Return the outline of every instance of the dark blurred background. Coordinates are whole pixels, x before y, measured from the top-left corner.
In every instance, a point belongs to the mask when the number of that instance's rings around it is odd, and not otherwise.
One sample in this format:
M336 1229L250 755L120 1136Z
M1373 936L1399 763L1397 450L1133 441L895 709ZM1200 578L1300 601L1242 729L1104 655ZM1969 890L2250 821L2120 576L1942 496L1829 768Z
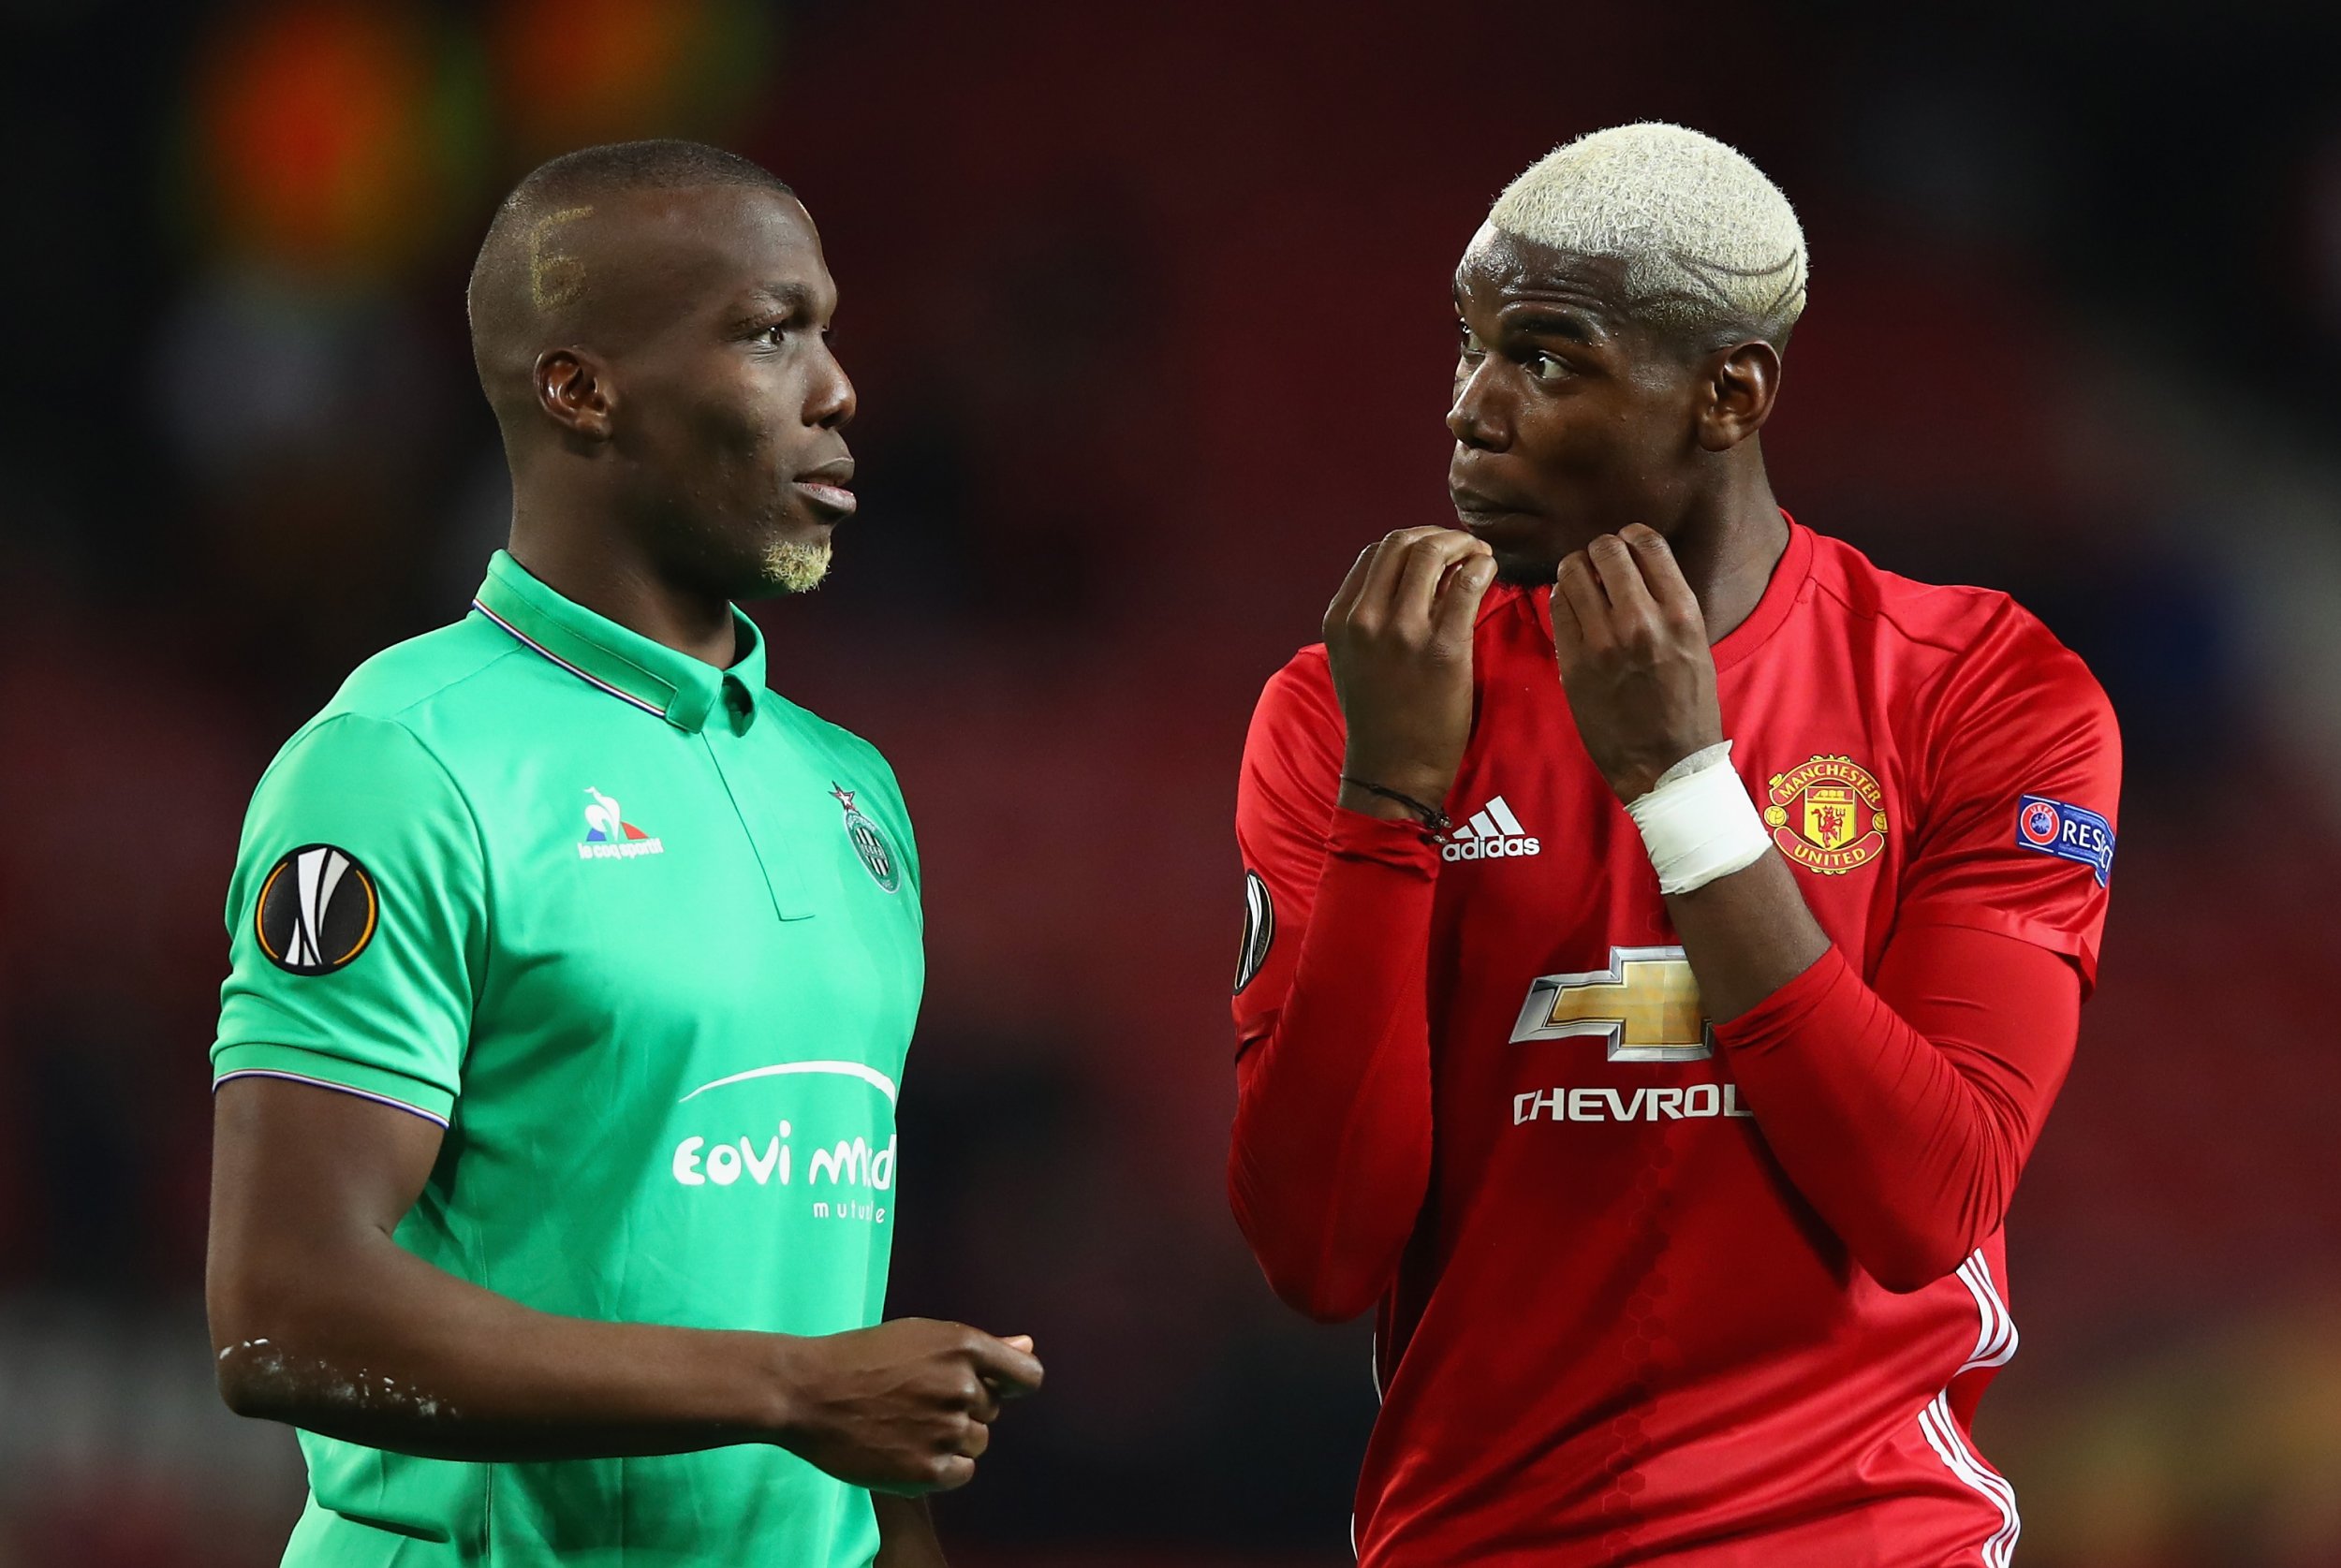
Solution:
M493 202L542 156L602 139L681 133L759 156L804 196L844 289L838 348L859 384L862 506L817 596L762 608L777 688L874 739L895 762L922 828L934 976L904 1111L906 1186L892 1305L1038 1336L1052 1386L1010 1419L980 1484L937 1509L963 1562L1194 1565L1347 1561L1347 1491L1372 1411L1364 1330L1308 1327L1272 1301L1222 1200L1239 878L1229 822L1241 734L1259 683L1312 630L1353 551L1388 528L1443 520L1451 265L1497 189L1556 141L1628 118L1675 118L1740 145L1785 186L1806 220L1816 281L1766 447L1789 508L1900 571L2010 588L2090 660L2121 711L2129 765L2111 935L2079 1062L2013 1215L2010 1274L2025 1347L1984 1408L1982 1443L2019 1484L2033 1568L2341 1564L2341 1036L2325 994L2341 957L2341 472L2332 440L2341 335L2341 25L2330 6L1962 6L1884 24L1861 6L1002 4L583 0L184 5L0 0L0 1565L183 1568L272 1563L301 1495L291 1434L230 1418L213 1397L199 1300L209 1128L206 1056L224 965L223 899L243 804L273 748L371 652L461 614L507 515L500 452L468 364L460 289Z

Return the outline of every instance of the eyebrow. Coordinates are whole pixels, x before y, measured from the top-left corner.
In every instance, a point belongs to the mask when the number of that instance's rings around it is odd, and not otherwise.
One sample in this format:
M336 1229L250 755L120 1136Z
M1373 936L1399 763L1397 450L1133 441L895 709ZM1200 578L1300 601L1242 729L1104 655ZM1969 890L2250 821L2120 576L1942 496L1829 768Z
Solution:
M775 311L811 311L815 302L813 290L802 283L760 286L750 291L748 298L751 307L742 318L744 322L772 314Z
M1547 305L1536 305L1506 311L1500 318L1506 332L1530 335L1557 336L1578 344L1590 345L1603 341L1608 335L1594 318L1574 311Z

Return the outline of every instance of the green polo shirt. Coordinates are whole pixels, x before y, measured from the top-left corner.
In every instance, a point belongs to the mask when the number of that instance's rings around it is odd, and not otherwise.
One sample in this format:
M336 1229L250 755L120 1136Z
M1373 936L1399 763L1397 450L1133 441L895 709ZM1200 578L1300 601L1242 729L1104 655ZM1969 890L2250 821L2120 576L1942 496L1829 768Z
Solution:
M543 1312L603 1320L818 1335L867 1326L880 1318L896 1203L895 1098L923 982L919 868L892 770L872 746L766 690L761 637L739 617L744 658L724 671L656 644L562 597L499 552L466 619L376 655L283 748L251 803L228 907L233 962L213 1058L216 1080L256 1075L325 1085L444 1126L443 1153L395 1239L446 1271ZM774 1446L744 1445L670 1458L488 1465L412 1458L302 1433L312 1491L285 1562L324 1568L714 1565L862 1568L877 1545L869 1497Z

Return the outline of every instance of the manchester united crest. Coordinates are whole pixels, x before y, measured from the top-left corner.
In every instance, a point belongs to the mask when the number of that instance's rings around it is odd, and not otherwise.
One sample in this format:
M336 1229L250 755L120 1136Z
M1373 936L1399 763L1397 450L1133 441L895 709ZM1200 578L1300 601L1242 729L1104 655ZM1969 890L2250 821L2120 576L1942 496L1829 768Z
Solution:
M1833 875L1850 872L1873 860L1881 851L1889 827L1882 792L1874 775L1844 755L1822 755L1770 780L1763 819L1776 846L1785 857L1813 872Z

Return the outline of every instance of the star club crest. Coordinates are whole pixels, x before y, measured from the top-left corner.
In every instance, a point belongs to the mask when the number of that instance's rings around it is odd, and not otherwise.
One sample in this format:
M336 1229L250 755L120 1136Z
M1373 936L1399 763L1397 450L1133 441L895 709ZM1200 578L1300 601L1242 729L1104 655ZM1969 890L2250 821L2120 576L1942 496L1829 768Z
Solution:
M1770 780L1763 819L1782 855L1811 871L1829 875L1847 873L1873 860L1881 852L1889 828L1882 792L1874 775L1844 755L1822 755Z
M886 892L895 892L899 886L899 872L894 853L879 826L854 806L855 792L834 783L830 794L841 806L844 828L860 860L876 884Z

